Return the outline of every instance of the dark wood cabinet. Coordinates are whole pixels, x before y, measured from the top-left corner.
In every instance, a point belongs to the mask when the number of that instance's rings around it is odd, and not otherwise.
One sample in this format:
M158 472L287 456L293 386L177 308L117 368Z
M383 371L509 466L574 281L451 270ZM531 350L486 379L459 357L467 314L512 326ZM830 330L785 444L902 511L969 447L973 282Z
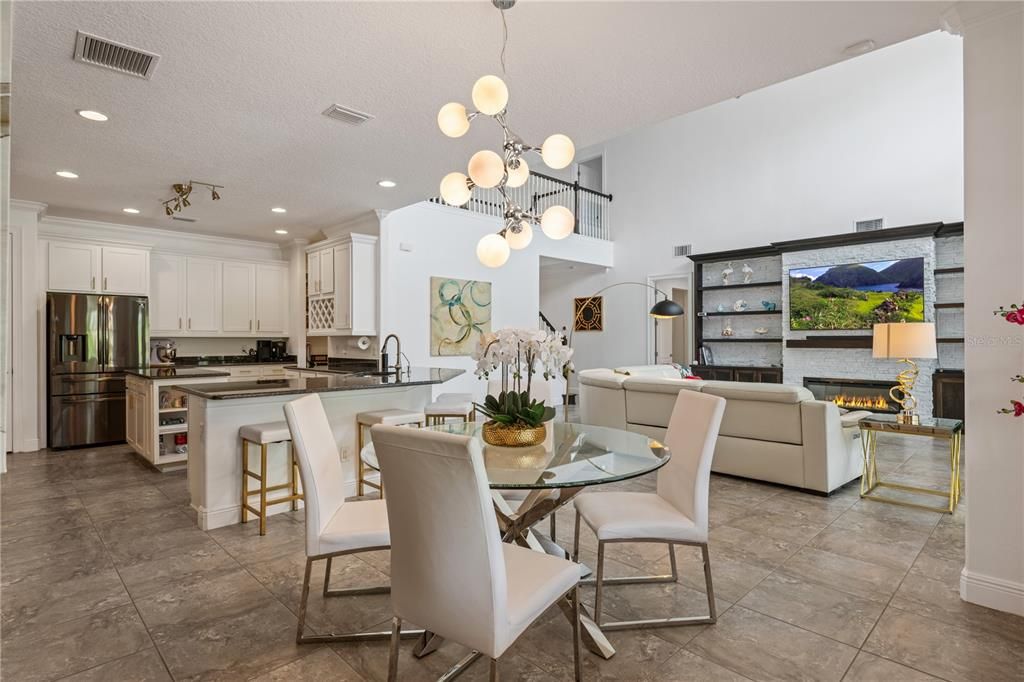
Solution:
M708 366L704 365L694 365L690 368L695 374L705 380L724 381L736 381L756 383L782 383L782 369L778 367L725 366L719 365Z
M933 413L935 417L958 419L963 419L965 413L964 374L962 370L938 370L933 375Z

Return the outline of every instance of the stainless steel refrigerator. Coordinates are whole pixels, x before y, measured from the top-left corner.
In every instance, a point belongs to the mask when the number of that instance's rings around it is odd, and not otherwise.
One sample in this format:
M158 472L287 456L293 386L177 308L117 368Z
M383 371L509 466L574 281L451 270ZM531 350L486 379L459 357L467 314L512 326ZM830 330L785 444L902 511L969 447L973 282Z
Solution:
M68 448L123 441L125 437L125 370L146 366L149 352L149 328L148 299L144 297L51 292L47 294L48 430L50 448Z

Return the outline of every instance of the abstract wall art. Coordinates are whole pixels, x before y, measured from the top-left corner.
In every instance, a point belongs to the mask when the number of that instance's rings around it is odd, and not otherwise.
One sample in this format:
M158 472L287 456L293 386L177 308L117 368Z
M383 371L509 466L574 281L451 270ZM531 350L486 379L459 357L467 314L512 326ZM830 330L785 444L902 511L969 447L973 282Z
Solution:
M431 277L430 292L431 356L466 356L471 354L481 335L491 333L491 282L440 277Z

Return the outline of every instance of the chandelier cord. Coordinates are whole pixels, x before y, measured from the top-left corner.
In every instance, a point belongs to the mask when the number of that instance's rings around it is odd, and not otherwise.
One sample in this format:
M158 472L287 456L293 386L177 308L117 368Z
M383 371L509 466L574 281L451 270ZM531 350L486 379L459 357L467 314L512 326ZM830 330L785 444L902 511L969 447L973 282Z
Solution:
M500 10L503 28L503 40L500 55L500 62L503 76L507 76L505 58L508 39L508 28L504 9Z

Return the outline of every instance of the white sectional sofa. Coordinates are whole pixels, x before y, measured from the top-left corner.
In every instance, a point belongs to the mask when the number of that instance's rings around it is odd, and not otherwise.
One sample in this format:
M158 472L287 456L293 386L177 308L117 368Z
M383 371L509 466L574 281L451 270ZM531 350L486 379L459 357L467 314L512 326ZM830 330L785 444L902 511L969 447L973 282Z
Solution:
M786 485L826 494L860 476L862 456L857 423L867 412L842 413L834 403L814 399L806 388L788 385L682 379L675 368L667 365L579 371L581 422L626 429L662 440L679 390L700 391L725 398L727 402L712 466L712 471Z

